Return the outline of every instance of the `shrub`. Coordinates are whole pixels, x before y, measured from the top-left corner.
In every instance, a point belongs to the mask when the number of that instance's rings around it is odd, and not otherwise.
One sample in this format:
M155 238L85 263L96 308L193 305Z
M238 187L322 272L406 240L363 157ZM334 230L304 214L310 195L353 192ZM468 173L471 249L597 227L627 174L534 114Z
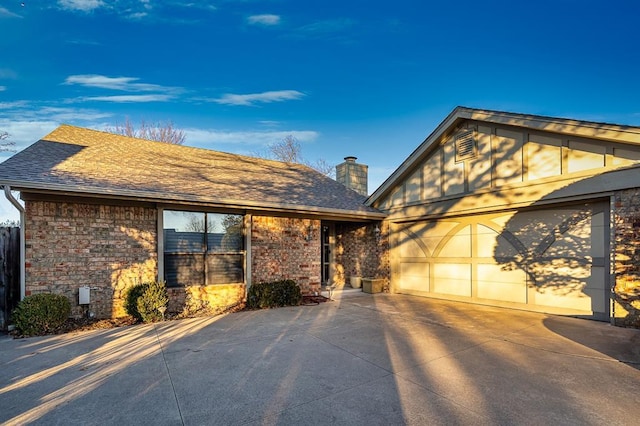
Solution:
M133 317L138 321L142 321L142 317L138 309L138 300L144 292L146 286L146 282L141 284L137 284L129 288L126 293L125 298L124 307L126 312Z
M14 310L12 314L12 319L16 328L21 335L28 336L40 335L51 333L64 324L71 312L71 306L69 301L65 296L56 294L41 293L28 296L21 301Z
M254 284L249 289L247 297L247 307L251 309L257 309L299 305L301 301L302 297L300 289L296 283L292 280L284 280L282 281Z
M163 307L166 309L168 302L168 297L165 284L164 282L151 282L136 285L130 288L126 294L125 303L125 309L129 315L133 316L137 321L148 322L155 322L163 319L163 313L158 309Z

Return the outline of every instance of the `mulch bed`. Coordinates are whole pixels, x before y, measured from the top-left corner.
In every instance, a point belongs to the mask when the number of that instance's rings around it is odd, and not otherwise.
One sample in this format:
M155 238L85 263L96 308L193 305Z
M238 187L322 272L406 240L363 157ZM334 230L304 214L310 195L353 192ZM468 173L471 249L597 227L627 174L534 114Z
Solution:
M323 296L317 295L319 296L311 295L303 295L302 298L302 305L309 306L316 305L329 301L329 299Z
M139 324L132 316L110 319L80 318L70 318L61 326L49 334L62 334L81 331L87 331L105 329L109 329ZM245 309L244 303L227 309L223 311L214 313L210 312L204 312L200 314L196 313L188 316L167 315L167 320L178 319L192 317L218 315L222 313L229 313L241 311ZM306 306L311 306L326 302L331 300L323 296L303 295L301 305ZM9 333L15 338L20 338L22 337L15 331Z

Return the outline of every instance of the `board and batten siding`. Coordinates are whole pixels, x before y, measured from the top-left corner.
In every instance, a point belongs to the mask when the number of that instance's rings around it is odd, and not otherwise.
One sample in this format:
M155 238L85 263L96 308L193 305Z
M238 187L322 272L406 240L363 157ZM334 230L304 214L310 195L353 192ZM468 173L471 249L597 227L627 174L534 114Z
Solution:
M610 266L612 232L610 198L616 191L638 186L640 145L543 131L535 129L468 120L463 122L424 152L423 156L399 178L395 187L373 205L389 213L390 239L391 291L563 314L608 320L611 313L609 302L610 288L614 286L616 270ZM469 150L468 134L474 135L475 146Z
M557 188L553 183L566 179L578 178L634 164L640 161L640 147L611 142L508 127L483 125L468 121L458 131L474 130L476 146L476 157L458 161L456 157L455 138L459 132L455 132L433 149L420 165L410 172L407 177L375 206L382 210L391 211L398 208L466 196L470 194L548 183L547 190ZM545 195L545 190L538 188L533 198Z

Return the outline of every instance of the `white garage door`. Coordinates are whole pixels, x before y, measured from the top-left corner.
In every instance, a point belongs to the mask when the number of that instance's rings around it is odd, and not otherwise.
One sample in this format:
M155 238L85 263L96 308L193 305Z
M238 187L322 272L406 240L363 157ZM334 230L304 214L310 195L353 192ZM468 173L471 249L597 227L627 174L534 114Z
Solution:
M608 320L608 265L606 261L609 233L607 203L597 203L538 210L504 212L430 221L424 221L392 225L392 286L396 292L440 297L503 306L509 306L544 312L582 316L603 320Z

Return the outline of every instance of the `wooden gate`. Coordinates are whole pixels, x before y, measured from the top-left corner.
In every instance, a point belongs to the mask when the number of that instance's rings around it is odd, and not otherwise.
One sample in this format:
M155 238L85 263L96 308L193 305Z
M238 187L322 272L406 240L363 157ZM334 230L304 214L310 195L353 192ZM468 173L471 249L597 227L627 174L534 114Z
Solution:
M19 266L20 258L20 228L16 227L0 227L0 330L6 330L8 323L10 314L20 300L20 270Z

